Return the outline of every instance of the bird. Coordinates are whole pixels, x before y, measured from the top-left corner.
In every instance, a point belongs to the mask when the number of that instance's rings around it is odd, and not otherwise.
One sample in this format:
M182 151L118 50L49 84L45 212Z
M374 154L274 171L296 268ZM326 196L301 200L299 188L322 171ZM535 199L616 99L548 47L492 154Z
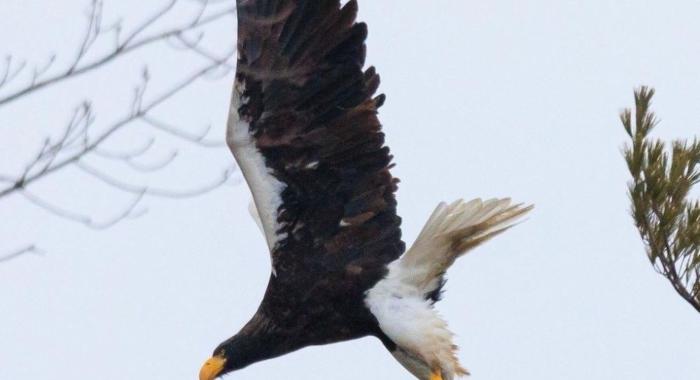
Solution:
M377 114L386 97L376 94L381 80L374 67L365 67L367 24L357 21L358 0L237 0L238 37L236 70L225 139L253 196L252 213L263 230L272 262L268 285L257 311L238 333L219 344L200 369L199 380L212 380L236 370L310 346L330 344L370 336L376 337L402 366L419 380L450 380L469 373L459 362L453 334L434 306L441 298L447 270L457 258L518 223L533 207L499 198L438 204L409 250L402 240L396 197L398 179L390 174L394 164Z

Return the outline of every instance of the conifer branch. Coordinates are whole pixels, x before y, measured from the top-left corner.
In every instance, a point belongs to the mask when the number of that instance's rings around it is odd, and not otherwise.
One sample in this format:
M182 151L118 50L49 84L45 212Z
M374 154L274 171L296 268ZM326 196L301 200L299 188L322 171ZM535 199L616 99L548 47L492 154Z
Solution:
M632 206L631 211L635 224L646 247L646 253L656 271L665 276L679 295L700 312L700 203L689 199L688 195L694 185L700 182L700 142L695 138L692 142L677 140L668 145L662 141L648 137L658 121L650 107L655 91L647 87L642 87L635 91L635 107L634 116L631 109L624 110L620 116L624 128L632 142L624 147L624 156L633 179L627 185Z

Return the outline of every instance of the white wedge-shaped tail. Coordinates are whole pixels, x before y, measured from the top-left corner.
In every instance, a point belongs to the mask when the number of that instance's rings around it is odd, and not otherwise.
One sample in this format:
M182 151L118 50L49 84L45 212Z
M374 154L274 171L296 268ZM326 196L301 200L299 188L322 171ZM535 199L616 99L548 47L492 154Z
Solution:
M446 322L440 317L433 305L439 299L445 272L457 258L475 247L510 228L534 207L511 203L510 199L492 199L484 201L476 199L468 202L459 200L451 204L441 203L431 215L411 248L401 257L389 265L389 273L367 293L366 303L377 319L382 330L397 346L391 352L401 364L421 380L431 380L437 378L448 380L468 374L457 358L456 349Z
M466 202L460 199L451 204L441 203L434 210L413 245L400 259L401 267L406 269L406 273L410 275L410 281L419 288L429 292L434 291L439 284L441 276L454 262L458 257L510 228L523 216L534 207L530 205L512 204L510 198L485 200L477 199Z

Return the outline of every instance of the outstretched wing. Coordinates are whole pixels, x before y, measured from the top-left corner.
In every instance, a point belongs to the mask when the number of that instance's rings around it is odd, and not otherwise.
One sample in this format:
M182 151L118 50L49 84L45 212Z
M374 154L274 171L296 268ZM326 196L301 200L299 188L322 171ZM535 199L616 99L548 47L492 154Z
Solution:
M380 80L373 67L364 71L366 24L356 23L357 3L352 0L342 7L339 0L238 0L238 63L227 135L227 141L251 189L272 257L274 271L279 277L287 273L333 271L363 272L368 268L393 261L404 251L404 245L400 237L400 219L396 214L395 190L398 182L389 172L391 158L376 112L385 99L383 95L373 97Z

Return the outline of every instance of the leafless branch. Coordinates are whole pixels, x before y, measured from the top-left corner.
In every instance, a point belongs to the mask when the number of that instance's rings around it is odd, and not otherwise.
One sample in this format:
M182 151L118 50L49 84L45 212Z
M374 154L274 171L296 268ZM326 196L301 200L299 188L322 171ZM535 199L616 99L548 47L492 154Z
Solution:
M88 13L87 29L79 46L75 57L67 67L55 74L42 78L54 63L55 55L51 56L48 64L34 70L33 75L28 85L4 95L0 96L0 106L10 103L30 94L54 84L83 75L113 61L122 58L139 49L161 42L166 42L172 37L183 36L235 13L235 6L230 7L205 15L206 8L212 1L200 1L201 7L193 18L177 26L153 33L149 33L174 7L180 0L171 0L163 7L152 14L126 34L125 38L120 37L123 32L123 27L120 22L110 26L103 26L102 16L103 0L92 0ZM114 35L114 45L111 50L86 62L96 41L102 36L110 33ZM19 75L26 66L26 61L12 69L12 57L7 57L3 73L0 77L0 89ZM201 56L200 51L194 52Z
M117 49L128 46L140 35L147 29L166 15L174 7L178 0L170 0L164 7L157 11L151 16L146 19L143 23L139 25L130 33L128 33L126 39L118 45ZM192 21L191 25L195 25L201 18L201 13L197 13L196 17Z
M220 177L209 183L190 189L177 191L173 190L156 188L128 183L111 176L96 168L83 162L78 161L76 165L79 169L99 180L112 187L126 192L138 194L143 194L160 197L169 198L189 198L207 193L219 187L226 182L233 172L232 168L225 169L222 173Z
M203 130L197 133L193 133L189 132L184 129L168 124L149 115L145 115L140 118L149 125L156 129L184 140L203 147L221 147L225 145L223 141L211 141L205 139L211 129L211 125L207 125Z
M176 125L154 115L157 108L201 80L216 79L228 75L234 68L234 49L222 55L203 48L204 28L235 13L235 0L170 0L135 26L126 30L122 20L106 25L103 19L104 0L90 0L90 5L87 10L85 31L72 57L64 67L59 67L56 54L52 54L45 62L35 65L7 56L0 70L0 108L47 88L96 70L140 50L159 44L165 44L196 57L202 62L197 68L166 86L152 89L149 65L143 67L129 104L125 104L123 113L110 121L105 117L98 117L91 101L84 101L73 109L62 128L53 128L54 132L37 142L36 151L16 174L0 173L0 200L11 195L21 196L27 202L55 216L99 230L108 228L124 220L141 216L147 211L143 204L148 197L180 198L199 196L213 190L228 182L233 172L231 166L213 178L198 185L187 182L179 189L153 185L148 181L128 181L100 166L108 161L124 165L124 170L131 170L142 175L162 170L177 161L180 151L172 148L164 154L155 154L156 139L166 134L201 148L219 148L225 146L223 139L209 139L210 125L194 131L181 125ZM89 178L106 185L111 190L130 194L131 200L107 216L94 217L91 212L79 212L57 202L34 188L36 182L54 178L66 168L74 168ZM178 24L164 28L160 26L178 4L186 1L194 1L200 4L196 12ZM134 144L120 147L113 138L128 129L141 133ZM0 263L28 253L39 251L33 244L0 257ZM27 84L16 86L18 79L26 77ZM104 47L106 42L108 48L106 52L98 51L98 46ZM210 8L211 4L222 4L215 9Z
M150 150L153 146L155 142L155 138L150 138L146 143L126 151L112 151L106 150L99 148L95 148L93 151L94 154L101 157L114 160L119 160L123 161L130 160L137 158L143 155Z
M139 162L132 158L126 159L124 161L128 166L137 171L144 172L153 172L161 170L167 167L174 162L176 157L178 156L178 151L173 149L166 157L156 161L148 163Z
M74 212L60 206L53 204L34 194L25 190L21 194L31 203L58 217L83 224L88 227L93 229L100 230L108 228L125 219L138 217L146 212L142 210L137 212L135 210L146 193L137 193L134 198L123 210L112 216L101 221L96 221L90 216Z
M27 65L26 61L22 61L16 68L12 69L12 60L13 60L11 56L7 56L5 59L5 67L2 75L0 78L0 88L7 84L12 82L16 78L17 78Z
M194 52L201 57L207 60L214 61L221 60L223 57L218 57L213 53L200 46L200 42L203 40L204 36L203 34L199 34L195 40L190 40L186 35L182 34L176 34L170 39L171 45L178 49ZM225 68L230 71L234 69L233 64L227 64Z
M26 254L33 253L43 253L34 245L29 245L6 254L0 255L0 263L2 263L10 261Z
M223 61L217 61L209 63L151 99L148 103L140 99L135 103L138 108L133 108L126 116L114 122L95 137L85 143L78 151L60 159L52 158L55 162L36 173L31 172L33 168L52 151L51 146L58 146L62 145L62 140L52 145L46 142L35 159L28 164L24 174L11 186L0 190L0 198L26 187L33 182L43 177L50 175L67 166L75 164L79 159L92 152L118 131L137 119L141 119L154 109L186 88L190 86L207 73L220 67ZM75 123L70 123L64 136L70 136L75 128ZM92 120L86 116L79 120ZM85 112L89 115L89 110Z

